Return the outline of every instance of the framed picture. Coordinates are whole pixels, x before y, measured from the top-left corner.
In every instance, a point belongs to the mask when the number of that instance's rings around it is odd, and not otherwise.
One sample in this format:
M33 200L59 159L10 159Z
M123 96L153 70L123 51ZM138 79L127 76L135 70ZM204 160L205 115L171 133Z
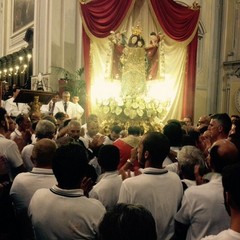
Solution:
M34 8L35 0L13 0L13 27L13 34L20 31L25 29L34 22Z

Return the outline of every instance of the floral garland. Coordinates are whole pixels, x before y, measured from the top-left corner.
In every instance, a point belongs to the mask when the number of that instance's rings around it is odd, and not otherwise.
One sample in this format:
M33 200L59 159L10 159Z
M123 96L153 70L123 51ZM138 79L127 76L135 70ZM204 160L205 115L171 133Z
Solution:
M161 131L162 127L162 120L166 113L169 106L169 101L162 102L158 100L154 99L147 99L149 98L144 99L139 97L134 98L130 97L123 98L110 98L102 100L98 100L97 105L99 110L98 115L103 121L102 125L105 127L104 125L116 123L120 125L126 130L130 125L136 125L140 126L144 128L145 132L151 130L157 131Z

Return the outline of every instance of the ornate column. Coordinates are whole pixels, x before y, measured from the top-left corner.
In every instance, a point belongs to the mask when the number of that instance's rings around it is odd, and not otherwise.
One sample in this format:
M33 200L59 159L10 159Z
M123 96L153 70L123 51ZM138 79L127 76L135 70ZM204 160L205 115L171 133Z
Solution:
M240 60L235 60L237 61L228 61L223 63L225 73L224 77L225 87L226 85L225 91L226 103L225 101L226 107L226 112L230 115L236 114L239 115L240 113Z

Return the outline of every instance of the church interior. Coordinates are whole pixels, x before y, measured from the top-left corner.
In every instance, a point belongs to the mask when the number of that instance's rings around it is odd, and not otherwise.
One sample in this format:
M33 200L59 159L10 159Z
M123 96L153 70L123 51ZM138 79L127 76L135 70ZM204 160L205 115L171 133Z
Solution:
M161 17L161 5L159 12L157 7L145 0L137 0L130 3L126 1L125 11L116 22L114 15L112 20L102 24L96 20L98 16L94 16L94 4L89 1L72 1L68 3L64 1L0 1L0 18L3 23L0 27L0 79L2 83L6 82L10 85L16 84L26 89L38 90L42 88L46 91L52 92L61 90L68 83L68 88L80 97L80 101L84 106L86 115L93 113L101 114L103 122L110 117L126 121L148 121L152 124L165 123L170 119L181 119L185 116L191 116L195 123L201 115L225 112L231 115L239 113L239 40L237 36L239 25L239 1L193 1L189 0L181 1L173 1L180 16L176 16L164 23ZM139 28L139 35L144 41L144 47L142 63L131 63L126 54L128 42L134 29ZM151 33L156 33L158 48L155 56L151 56ZM122 34L122 49L117 49L116 39ZM187 8L189 12L184 23L180 24ZM152 78L149 68L154 68L155 74ZM135 86L140 84L141 78L143 86L136 90ZM130 67L130 75L122 72ZM69 82L78 79L77 86ZM143 73L137 73L137 69L142 69ZM124 40L127 47L124 54ZM22 4L19 12L18 4ZM88 17L93 20L88 22ZM78 70L82 70L80 76Z
M159 240L240 239L240 66L240 0L39 0L0 0L0 240L84 239L113 240Z

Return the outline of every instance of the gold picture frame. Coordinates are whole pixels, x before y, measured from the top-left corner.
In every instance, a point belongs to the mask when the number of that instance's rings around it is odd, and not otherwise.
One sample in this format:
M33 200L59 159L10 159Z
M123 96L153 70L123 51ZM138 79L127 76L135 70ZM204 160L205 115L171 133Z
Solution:
M13 18L12 26L12 30L13 34L24 31L26 29L30 26L33 25L34 19L34 10L35 0L13 0L13 12L12 10L13 15L12 20Z

